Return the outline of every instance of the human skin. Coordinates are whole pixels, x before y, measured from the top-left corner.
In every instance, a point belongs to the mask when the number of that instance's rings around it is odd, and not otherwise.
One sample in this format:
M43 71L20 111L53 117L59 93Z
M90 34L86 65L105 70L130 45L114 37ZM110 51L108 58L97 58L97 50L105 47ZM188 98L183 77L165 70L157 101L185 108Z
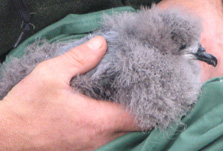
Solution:
M8 94L0 103L0 150L9 151L15 151L19 150L26 151L80 151L86 151L95 149L128 132L139 130L133 123L133 119L131 115L122 108L119 104L115 103L96 100L92 99L80 94L75 93L69 84L72 77L78 74L82 74L95 66L105 54L107 46L104 38L97 36L85 44L84 44L71 50L66 54L39 64L33 71L33 72L13 88Z
M212 78L216 77L223 76L223 49L222 51L223 45L223 7L222 0L164 0L159 3L159 6L163 8L167 8L171 6L176 6L182 8L182 10L187 11L194 15L195 15L201 19L202 24L201 43L204 48L206 48L206 51L212 54L216 57L218 61L218 65L215 67L209 65L205 63L201 63L202 69L202 79L200 79L204 82Z
M95 100L79 94L74 93L69 85L69 81L73 76L86 72L95 66L104 54L107 46L105 40L101 37L95 37L100 39L102 45L95 48L90 47L86 44L73 49L64 55L44 62L37 66L33 72L12 89L6 97L0 103L0 150L9 151L21 150L26 151L62 151L77 151L84 151L93 150L128 132L139 130L134 124L132 116L128 113L118 104L110 102ZM223 35L222 31L223 25L222 5L220 0L192 0L188 1L184 0L164 0L158 6L165 8L173 5L177 5L186 11L190 11L202 19L203 29L201 37L201 42L208 52L214 54L218 59L218 65L216 68L202 63L202 81L222 75L222 39Z

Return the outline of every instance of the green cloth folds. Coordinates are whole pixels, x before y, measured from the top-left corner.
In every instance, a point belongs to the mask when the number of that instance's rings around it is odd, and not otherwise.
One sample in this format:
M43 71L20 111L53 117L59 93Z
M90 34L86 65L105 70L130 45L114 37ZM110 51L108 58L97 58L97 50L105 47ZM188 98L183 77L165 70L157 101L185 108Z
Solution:
M166 131L153 130L148 132L133 132L118 138L115 140L97 149L97 151L161 151L165 150L172 151L196 151L200 150L205 151L223 151L223 77L219 77L211 80L205 83L202 89L202 92L192 111L185 117L181 120L185 123L185 126L180 125L176 125L170 128ZM10 53L9 56L20 57L24 54L24 48L38 39L47 39L52 42L57 40L66 41L70 39L78 39L95 30L100 27L101 18L104 13L111 14L114 12L135 11L132 7L120 7L118 8L110 9L93 13L85 14L83 15L71 14L57 22L45 28L26 40ZM6 63L10 61L10 58L6 58Z
M157 3L162 0L103 0L24 0L28 8L28 11L31 13L30 18L30 23L34 25L36 29L33 29L33 26L31 31L25 33L24 38L23 36L22 41L27 38L38 32L42 29L50 25L51 24L56 22L63 18L69 14L84 14L112 8L127 6L131 6L138 9L141 6L149 6L153 3ZM0 61L4 61L4 56L10 51L18 38L22 30L21 27L22 21L21 17L16 9L12 0L0 0L1 5L0 6L0 20L1 18L0 27L0 37L1 41L0 46Z
M125 6L127 7L120 7L91 13L87 14L80 15L76 14L70 14L64 18L57 22L48 26L42 30L28 38L15 49L10 52L8 56L20 57L24 54L24 50L27 46L35 41L35 40L46 39L52 42L57 40L64 41L71 39L79 39L87 34L100 28L100 24L103 20L102 16L105 14L109 14L127 11L136 11L131 7ZM5 60L5 64L6 63L11 59L8 59L9 57Z
M219 77L211 80L205 83L202 89L202 92L199 98L192 111L185 117L181 120L187 125L185 127L177 125L171 128L166 131L153 130L149 132L136 132L125 135L107 144L96 150L97 151L168 151L200 151L198 150L207 151L223 151L223 77Z

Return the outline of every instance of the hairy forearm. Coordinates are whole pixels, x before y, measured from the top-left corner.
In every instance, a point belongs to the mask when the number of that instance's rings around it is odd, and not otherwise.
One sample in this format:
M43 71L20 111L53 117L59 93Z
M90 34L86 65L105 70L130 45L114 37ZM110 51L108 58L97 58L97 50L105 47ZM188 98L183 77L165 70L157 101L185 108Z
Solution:
M17 103L10 102L10 100L0 100L0 151L37 151L50 150L50 144L48 144L52 141L42 132L46 129L41 128L39 129L44 121L38 123L38 120L36 123L37 116L32 117L31 113L25 108L21 108ZM53 128L47 128L53 131ZM56 131L53 132L57 133ZM52 147L54 147L53 144ZM22 104L24 103L19 103Z
M0 145L0 150L8 151L25 150L26 146L27 148L26 143L31 139L26 135L24 133L25 129L25 125L19 121L19 116L16 116L15 112L13 112L11 108L3 101L1 101L0 104Z

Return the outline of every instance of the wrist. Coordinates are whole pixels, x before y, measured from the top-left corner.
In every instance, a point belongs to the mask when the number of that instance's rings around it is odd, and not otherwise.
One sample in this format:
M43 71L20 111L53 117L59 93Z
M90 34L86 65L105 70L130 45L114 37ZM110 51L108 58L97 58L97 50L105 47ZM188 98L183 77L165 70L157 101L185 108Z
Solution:
M16 113L11 107L12 106L8 105L6 101L1 101L0 104L0 145L2 150L11 150L9 151L18 150L25 150L27 144L29 144L30 139L25 133L25 122L24 124Z
M45 148L48 147L51 140L46 137L42 136L42 131L41 133L38 129L39 125L34 125L34 124L31 117L30 119L30 114L24 110L21 111L21 109L17 107L13 104L9 103L7 103L11 101L1 101L0 104L0 145L2 150L17 151L17 150L28 151L33 150L31 151L45 150L49 150Z

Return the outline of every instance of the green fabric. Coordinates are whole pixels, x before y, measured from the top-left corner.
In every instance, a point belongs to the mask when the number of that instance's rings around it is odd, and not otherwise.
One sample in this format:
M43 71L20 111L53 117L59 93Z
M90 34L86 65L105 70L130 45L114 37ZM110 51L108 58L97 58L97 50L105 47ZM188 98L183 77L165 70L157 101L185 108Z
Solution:
M67 16L59 21L49 26L35 34L27 39L22 43L15 49L10 52L8 56L9 56L20 57L24 54L24 48L35 41L35 40L42 39L46 39L52 42L56 40L60 40L62 41L72 39L79 39L89 33L100 28L100 23L102 19L102 15L106 13L107 14L112 14L113 12L134 11L135 11L133 8L129 7L125 6L127 7L120 7L92 13L80 15L76 14L71 14ZM6 64L10 59L9 58L11 57L8 57L5 61Z
M144 133L140 132L131 133L121 137L102 147L95 151L162 151L166 150L171 151L196 151L200 150L205 151L223 151L223 77L219 77L206 82L202 88L202 92L198 101L191 112L182 120L187 126L181 126L177 125L171 128L164 132L157 130L153 130L149 132Z
M176 151L196 151L200 150L209 151L223 151L223 78L216 78L209 81L203 86L201 95L198 101L189 115L183 118L182 120L188 127L176 125L164 132L157 130L153 130L149 132L136 132L128 134L117 139L108 144L107 144L96 150L98 151L159 151L163 150ZM61 20L51 25L32 36L26 40L10 53L10 56L21 57L24 52L24 48L29 44L33 42L37 39L41 39L45 38L51 41L62 40L77 39L100 27L101 16L105 13L110 14L113 12L136 11L130 7L119 7L121 8L116 8L98 12L82 15L69 15ZM8 58L6 62L10 61Z
M142 5L147 5L145 6L151 5L152 2L158 2L161 0L103 0L25 0L27 4L28 8L31 13L30 18L30 22L35 25L35 29L30 31L26 33L23 39L25 39L36 33L40 30L63 18L69 14L83 14L111 8L123 6L132 6L138 9ZM1 18L0 27L0 61L4 59L5 54L10 51L18 38L22 30L21 28L22 21L17 9L16 9L14 5L13 0L0 0L1 5L0 6L0 20Z

